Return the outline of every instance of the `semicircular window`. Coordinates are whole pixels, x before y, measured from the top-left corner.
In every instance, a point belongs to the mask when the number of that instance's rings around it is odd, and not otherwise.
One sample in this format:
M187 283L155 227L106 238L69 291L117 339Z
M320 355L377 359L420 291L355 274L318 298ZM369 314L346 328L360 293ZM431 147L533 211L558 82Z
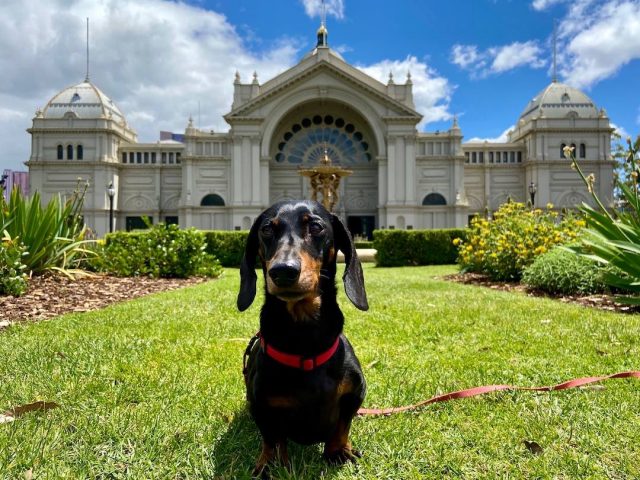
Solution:
M427 195L423 198L422 205L425 206L431 206L446 205L446 200L443 195L442 195L438 193L431 193Z
M225 206L225 203L223 199L220 195L214 194L207 194L201 201L201 206Z
M319 115L315 115L304 118L292 125L288 131L284 133L278 144L278 149L275 155L275 160L280 163L300 164L318 164L323 159L325 151L334 164L346 165L371 162L372 158L369 145L363 133L358 130L356 125L347 122L343 119L327 115L323 117Z

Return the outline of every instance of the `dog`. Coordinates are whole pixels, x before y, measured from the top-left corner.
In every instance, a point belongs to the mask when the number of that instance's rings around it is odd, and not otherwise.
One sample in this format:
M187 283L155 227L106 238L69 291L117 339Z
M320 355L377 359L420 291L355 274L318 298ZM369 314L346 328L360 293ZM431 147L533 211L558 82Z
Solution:
M369 310L362 269L351 236L339 218L314 201L283 201L275 204L260 214L251 227L240 269L240 286L237 302L238 309L244 312L252 303L256 294L256 258L260 258L265 282L265 297L260 316L260 331L246 349L244 373L249 410L262 436L262 449L255 466L254 475L268 476L268 465L277 460L288 467L287 439L305 445L324 443L324 458L331 464L354 462L362 455L350 445L349 434L351 423L365 397L366 383L360 364L351 345L342 332L344 317L337 303L336 270L337 250L343 251L346 265L343 280L347 297L360 310Z

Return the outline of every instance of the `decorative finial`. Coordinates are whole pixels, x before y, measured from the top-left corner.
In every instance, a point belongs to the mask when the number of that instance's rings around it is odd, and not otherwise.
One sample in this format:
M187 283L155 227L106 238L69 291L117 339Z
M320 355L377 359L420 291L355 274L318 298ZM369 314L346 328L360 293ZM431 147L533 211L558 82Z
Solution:
M412 84L412 77L410 71L407 71L407 75L406 84Z
M389 77L388 84L394 84L393 74L391 70L389 73Z
M89 29L89 19L87 16L86 21L86 73L85 82L89 83Z
M554 19L553 43L553 71L552 82L557 82L557 20Z
M240 83L241 80L240 75L238 70L236 70L235 75L235 83Z
M328 47L328 31L326 27L326 7L325 2L326 1L322 0L321 24L317 32L317 43L316 47Z
M453 128L458 128L458 118L457 114L454 114L453 121Z
M324 165L331 165L332 163L332 162L328 154L328 150L325 145L323 157L320 162Z
M191 114L189 115L188 124L188 128L193 128L193 119Z
M253 84L257 84L259 83L258 80L258 75L256 71L254 71L253 74Z

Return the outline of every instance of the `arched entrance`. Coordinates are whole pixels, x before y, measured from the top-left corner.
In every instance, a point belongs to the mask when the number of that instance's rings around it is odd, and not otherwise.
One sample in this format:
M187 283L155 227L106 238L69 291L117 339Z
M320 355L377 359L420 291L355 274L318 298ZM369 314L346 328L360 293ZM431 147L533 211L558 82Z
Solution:
M287 199L309 198L309 182L298 174L299 167L307 167L318 164L326 151L334 164L348 168L354 173L342 181L340 188L340 200L334 212L346 220L352 234L370 238L373 230L377 224L378 190L378 166L376 160L376 140L371 127L364 117L351 107L338 102L308 102L295 108L285 115L275 130L271 140L270 163L270 198L271 202Z

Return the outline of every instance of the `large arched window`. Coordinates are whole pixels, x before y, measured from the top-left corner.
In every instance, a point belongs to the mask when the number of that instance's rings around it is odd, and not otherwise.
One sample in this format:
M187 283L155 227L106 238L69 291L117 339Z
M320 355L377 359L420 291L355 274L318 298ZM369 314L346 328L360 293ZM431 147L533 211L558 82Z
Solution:
M324 159L325 153L333 162L341 165L356 164L366 164L372 161L372 154L365 135L357 126L341 117L335 118L331 115L315 115L303 118L297 123L292 124L289 129L283 135L278 145L278 150L275 155L275 161L279 163L302 164L318 164Z
M77 148L77 159L79 160L83 160L83 147L82 145L78 145Z
M580 146L579 154L580 158L585 158L586 156L586 145L583 143L581 143Z
M68 145L67 148L67 158L68 160L72 160L73 158L73 147L72 145Z
M564 159L565 158L564 154L564 150L566 146L566 144L564 143L561 144L560 153L560 159Z
M58 160L62 160L64 157L64 149L62 145L58 145L57 148L57 158Z
M209 194L202 198L201 202L201 206L225 206L225 203L223 199L220 195L214 194Z
M422 205L425 206L431 206L446 205L446 200L443 195L442 195L438 193L431 193L427 195L423 198Z

